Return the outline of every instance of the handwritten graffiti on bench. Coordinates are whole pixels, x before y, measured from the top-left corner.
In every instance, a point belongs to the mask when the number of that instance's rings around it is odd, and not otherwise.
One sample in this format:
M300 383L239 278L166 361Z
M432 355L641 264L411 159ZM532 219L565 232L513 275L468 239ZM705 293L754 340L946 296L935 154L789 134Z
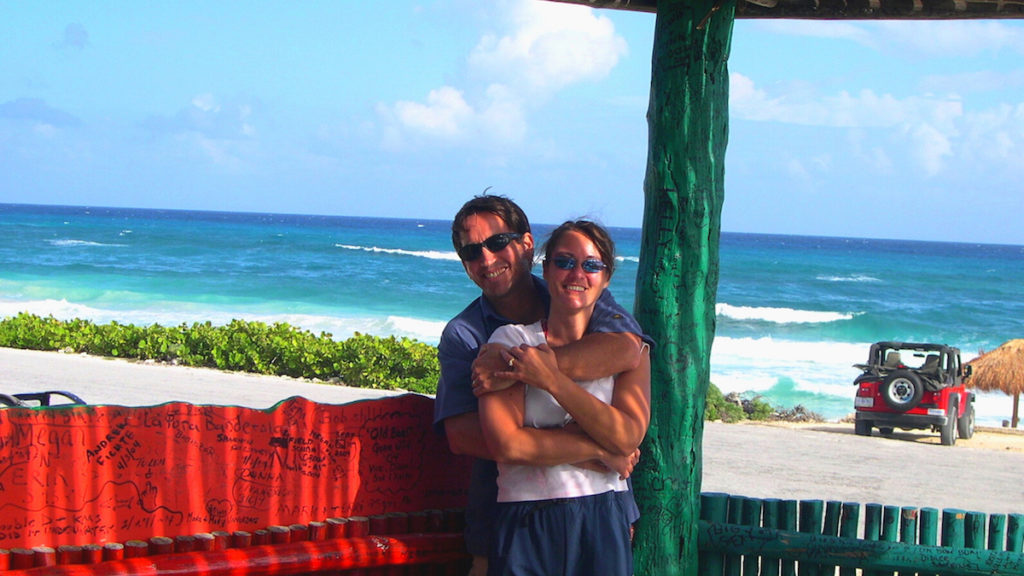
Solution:
M432 399L412 394L342 405L322 405L294 396L267 410L172 403L149 407L81 406L40 409L17 408L0 411L0 548L91 544L221 530L250 530L276 524L306 523L330 518L463 506L468 478L468 461L451 456L443 439L431 427Z

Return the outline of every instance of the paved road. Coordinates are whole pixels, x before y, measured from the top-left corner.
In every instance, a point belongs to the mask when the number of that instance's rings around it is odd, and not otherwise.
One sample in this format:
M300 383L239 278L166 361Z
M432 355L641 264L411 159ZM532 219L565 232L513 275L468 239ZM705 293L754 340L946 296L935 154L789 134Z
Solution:
M952 447L931 443L932 437L923 433L896 433L892 438L855 436L852 424L834 424L795 429L773 426L706 423L704 438L704 471L702 491L714 491L759 498L816 499L917 507L952 508L988 513L1024 513L1024 453L971 448L970 441L962 440Z

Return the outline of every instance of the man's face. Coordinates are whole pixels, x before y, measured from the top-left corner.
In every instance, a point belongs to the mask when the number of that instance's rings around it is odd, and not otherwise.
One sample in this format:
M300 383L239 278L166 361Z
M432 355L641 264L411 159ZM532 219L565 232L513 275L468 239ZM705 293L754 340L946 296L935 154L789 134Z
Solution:
M479 257L471 261L463 261L463 265L470 279L481 289L488 300L495 302L526 286L533 260L534 246L532 235L526 232L520 239L509 242L507 246L494 252L484 247ZM470 216L465 220L463 230L460 235L462 245L480 243L497 234L512 232L503 220L491 213L478 213Z

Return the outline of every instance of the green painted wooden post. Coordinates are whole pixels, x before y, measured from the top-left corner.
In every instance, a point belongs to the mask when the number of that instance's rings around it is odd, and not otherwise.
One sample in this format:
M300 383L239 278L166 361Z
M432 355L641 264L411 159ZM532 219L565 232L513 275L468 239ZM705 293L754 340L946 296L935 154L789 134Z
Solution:
M840 529L842 502L831 500L825 503L825 512L823 524L821 532L823 535L834 536L838 536ZM836 565L822 565L820 571L821 574L831 576L836 574Z
M900 525L900 536L899 541L908 544L917 544L918 510L914 507L906 507L902 509Z
M804 500L799 503L798 531L802 533L815 534L821 534L823 511L823 500ZM798 572L799 576L818 576L821 570L821 566L807 561L800 561L798 568Z
M880 541L882 532L882 505L877 503L869 503L865 505L865 521L863 539L866 541ZM865 570L864 576L882 576L882 573L878 571L873 571Z
M843 502L842 509L839 537L846 538L856 538L859 524L860 510L860 504L853 502ZM841 567L839 571L840 576L856 576L857 570L851 567Z
M899 533L900 509L896 506L883 506L881 541L894 542L898 541Z
M763 517L762 526L769 528L782 528L781 511L781 500L776 498L770 498L763 501ZM779 576L780 572L780 559L773 556L765 556L761 562L761 576Z
M727 522L728 495L721 493L706 493L701 496L700 518L706 522L715 523L723 523ZM719 553L707 551L700 555L699 564L699 573L718 576L722 574L725 561L725 556Z
M938 542L938 523L939 511L935 508L927 507L920 510L920 534L918 544L926 546L935 546Z
M649 141L641 260L637 277L636 317L657 343L652 355L652 419L633 481L642 513L636 532L636 575L697 575L698 563L697 535L702 468L701 457L704 403L709 382L711 346L714 334L722 203L724 196L724 166L728 127L728 57L737 0L661 0L657 4L649 111Z
M988 526L987 549L1000 551L1005 550L1005 538L1006 514L994 514L989 516Z
M1020 553L1024 547L1024 514L1010 514L1007 518L1006 541L1006 550Z
M728 523L735 525L743 525L742 514L745 497L736 495L730 495L728 499ZM738 555L731 555L725 557L725 563L723 572L723 576L742 576L742 564L743 558Z
M839 532L842 502L831 500L826 502L825 507L825 516L822 529L822 534L834 536L838 536Z
M798 503L794 500L783 500L781 506L781 525L783 530L793 532L797 531L798 521ZM783 559L781 563L781 576L797 576L796 562L790 559Z
M965 520L965 545L967 548L986 549L986 544L985 538L986 520L987 516L983 513L978 512L968 511Z
M747 526L761 526L762 508L762 503L760 499L748 498L743 502L742 523ZM748 555L743 557L742 568L742 574L747 575L758 575L759 558L754 555Z
M959 548L963 548L965 544L965 511L957 509L944 509L942 512L942 525L941 542L943 547Z

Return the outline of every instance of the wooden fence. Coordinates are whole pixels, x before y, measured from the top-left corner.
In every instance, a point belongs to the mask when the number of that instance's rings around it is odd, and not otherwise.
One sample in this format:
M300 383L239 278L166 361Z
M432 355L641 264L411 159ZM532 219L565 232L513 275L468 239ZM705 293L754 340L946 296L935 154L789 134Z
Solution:
M939 574L948 576L1001 575L1024 575L1024 514L985 514L952 509L916 508L815 500L799 501L772 499L756 499L717 493L704 493L702 497L699 543L701 575L762 576L878 575Z

